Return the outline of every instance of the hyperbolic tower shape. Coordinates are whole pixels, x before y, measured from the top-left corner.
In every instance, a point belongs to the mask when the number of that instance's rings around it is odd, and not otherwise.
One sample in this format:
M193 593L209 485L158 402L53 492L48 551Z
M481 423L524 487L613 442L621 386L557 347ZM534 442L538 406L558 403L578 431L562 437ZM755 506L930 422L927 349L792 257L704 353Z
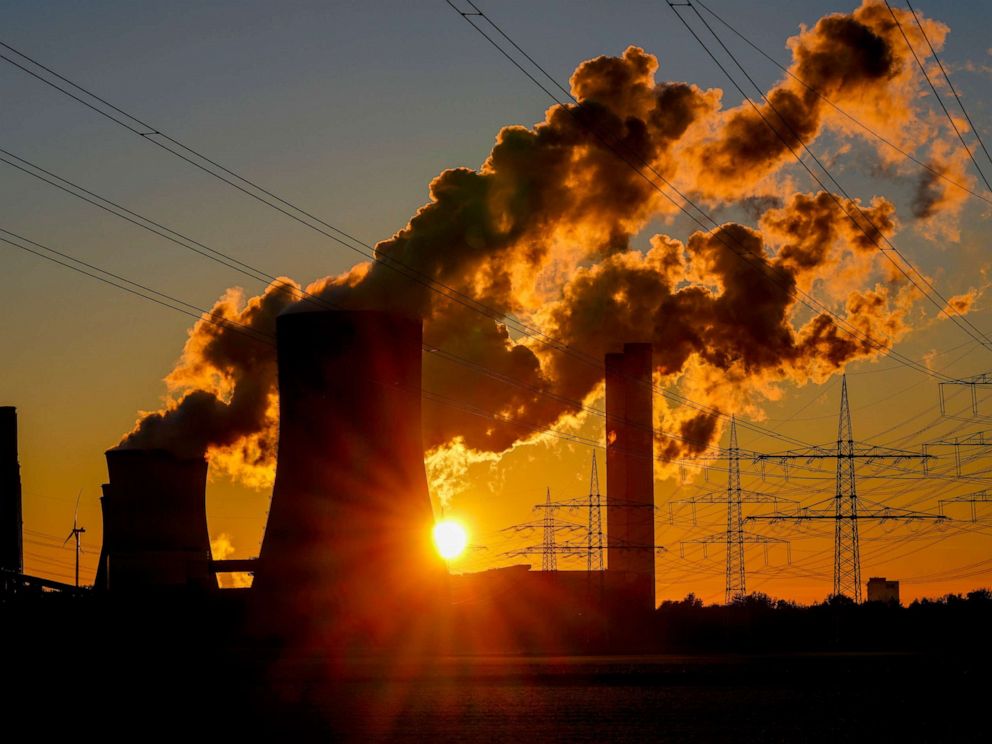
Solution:
M287 313L277 319L280 425L277 468L270 512L260 552L253 590L255 628L309 646L377 646L412 639L421 619L426 633L441 597L447 568L431 544L432 511L427 484L421 428L422 321L380 311L324 311Z
M845 595L860 604L862 598L858 522L858 510L855 468L855 451L845 374L842 379L841 401L838 430L836 461L834 576L833 581L833 595Z
M109 481L104 485L101 505L103 520L103 542L95 583L95 589L116 592L142 592L186 588L217 589L217 580L209 571L211 552L206 513L205 494L208 466L204 457L184 458L162 449L114 448L106 452Z

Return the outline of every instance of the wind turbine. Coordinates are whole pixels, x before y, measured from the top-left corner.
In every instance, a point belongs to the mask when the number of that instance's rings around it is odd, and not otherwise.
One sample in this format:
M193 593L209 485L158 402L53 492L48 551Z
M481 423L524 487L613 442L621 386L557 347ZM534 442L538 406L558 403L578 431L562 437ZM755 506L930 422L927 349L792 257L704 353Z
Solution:
M81 549L80 542L80 538L81 534L86 532L85 528L78 526L78 508L82 492L82 488L77 495L73 521L73 527L63 544L63 548L71 539L75 539L75 587L79 589L79 561Z

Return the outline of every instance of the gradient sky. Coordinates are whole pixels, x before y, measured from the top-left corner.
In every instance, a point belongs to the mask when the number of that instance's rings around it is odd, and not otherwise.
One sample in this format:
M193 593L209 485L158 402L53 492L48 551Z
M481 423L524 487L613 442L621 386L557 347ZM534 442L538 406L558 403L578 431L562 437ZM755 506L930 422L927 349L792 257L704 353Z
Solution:
M444 168L481 165L502 125L540 122L550 101L441 1L372 2L195 2L147 3L7 2L0 9L0 38L100 95L370 243L391 236L427 199L427 183ZM102 452L133 426L138 411L160 406L164 378L180 354L190 319L0 244L0 403L19 407L27 571L66 581L71 575L71 551L56 547L71 527L73 502L81 488L80 521L86 528L83 580L92 580L100 541L99 485L107 476ZM304 282L347 269L356 256L169 156L5 63L0 65L0 146L257 267ZM0 226L206 307L232 285L259 292L243 278L0 164ZM513 2L479 4L563 84L581 61L637 45L660 58L659 78L723 88L725 107L741 100L664 2ZM549 486L556 499L585 494L591 450L556 442L520 448L498 463L471 466L447 508L469 525L478 548L456 567L473 569L519 562L502 551L540 542L540 531L508 534L500 529L540 518L532 509ZM922 442L985 429L992 400L973 418L967 393L949 395L947 418L938 414L936 381L886 359L849 366L849 386L856 438L918 450ZM903 599L988 585L992 567L962 568L988 559L991 531L989 524L923 528L887 523L862 527L862 573L904 580ZM723 599L723 546L685 546L683 559L679 542L723 530L720 508L699 509L694 527L686 509L669 526L667 502L726 485L722 471L688 482L658 481L659 542L669 550L658 561L658 599L677 598L692 590L709 602ZM980 132L992 144L992 50L989 46L992 6L976 3L929 3L916 9L951 26L942 57ZM765 524L754 529L792 541L791 567L781 546L748 548L749 589L806 601L823 598L830 590L832 533L820 528ZM896 244L950 296L984 284L989 208L973 198L962 212L959 241L927 241L906 218ZM711 6L784 64L790 61L784 40L828 12L854 10L854 2L763 2L744 13L738 3L712 0ZM782 398L765 406L765 426L813 443L834 441L840 385L836 377L821 386L781 386ZM227 535L237 556L256 555L269 495L215 478L207 488L210 535ZM989 370L991 355L946 321L926 320L897 346L899 353L918 359L938 351L935 366L960 377ZM978 490L987 460L966 464L969 481L863 479L860 494L872 500L935 510L939 499ZM831 495L834 480L827 461L818 481L786 480L774 465L762 484L756 466L745 462L745 486L812 502ZM904 213L909 187L842 155L833 169L863 199L885 193ZM741 59L764 87L780 79L779 71L751 54ZM781 444L742 429L743 448L780 450ZM678 219L646 228L644 237L659 229L685 240L690 227ZM988 300L983 296L969 318L981 329L992 329ZM799 191L815 190L796 171ZM595 420L582 432L601 438ZM949 456L936 469L950 473Z

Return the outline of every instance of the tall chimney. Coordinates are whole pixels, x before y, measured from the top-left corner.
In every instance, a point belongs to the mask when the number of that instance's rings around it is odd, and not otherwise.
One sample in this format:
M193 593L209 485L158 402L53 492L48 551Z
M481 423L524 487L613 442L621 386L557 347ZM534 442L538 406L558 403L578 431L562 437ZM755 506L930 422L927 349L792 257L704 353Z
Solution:
M278 635L291 634L300 643L354 644L387 643L409 632L434 609L447 571L431 545L432 512L426 478L421 430L422 322L390 313L371 311L290 312L277 319L280 426L277 469L273 497L253 585L256 626Z
M624 344L623 354L606 354L607 500L607 568L610 575L609 584L617 602L628 608L647 611L655 609L654 493L652 395L652 346L648 343Z
M0 569L19 573L23 572L22 509L20 475L18 457L16 407L0 407Z
M207 464L204 458L184 459L164 450L115 448L106 452L109 480L103 487L101 502L103 518L103 543L95 584L96 589L116 592L157 590L173 588L217 589L216 579L209 571L210 549L205 506Z

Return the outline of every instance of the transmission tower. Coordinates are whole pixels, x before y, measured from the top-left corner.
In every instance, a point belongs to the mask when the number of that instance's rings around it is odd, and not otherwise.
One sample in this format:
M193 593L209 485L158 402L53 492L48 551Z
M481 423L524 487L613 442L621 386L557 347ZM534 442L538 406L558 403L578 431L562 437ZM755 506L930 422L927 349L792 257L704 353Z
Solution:
M842 379L841 403L838 428L835 504L835 532L833 594L852 597L857 603L861 602L860 552L857 513L857 500L854 455L854 444L845 374Z
M970 505L970 522L978 522L977 507L978 504L992 504L992 494L987 490L979 491L947 499L943 499L939 501L939 513L943 516L945 508L945 504L954 503L962 503Z
M970 462L985 456L992 445L992 431L976 431L965 436L930 441L923 444L923 453L927 454L932 447L952 447L954 452L955 476L959 478L963 477L962 464L962 450L969 450L972 454L966 455L963 461ZM930 473L924 460L924 476Z
M726 532L727 548L725 593L728 604L734 597L746 595L744 552L744 542L740 464L740 455L738 447L736 429L736 419L732 416L730 431L729 467L727 493L727 528Z
M938 395L941 416L946 415L945 386L951 385L968 387L970 389L972 413L975 417L979 416L979 412L977 390L980 387L985 388L992 387L992 373L981 373L981 374L968 378L947 381L938 383Z
M587 560L587 571L604 571L603 552L603 537L601 517L601 500L596 455L593 451L591 470L589 496L587 545L588 549Z
M868 512L861 508L856 489L856 461L890 460L896 462L913 459L922 459L925 463L932 455L874 446L860 447L854 443L845 374L842 379L841 401L836 449L833 453L823 446L801 451L794 450L774 455L759 455L757 459L778 461L785 465L790 460L836 459L836 484L832 510L806 508L794 515L772 514L752 516L748 520L785 521L834 520L834 555L833 594L847 596L860 604L862 597L858 522L866 520L943 521L946 517L885 506L871 501Z
M557 553L555 541L555 524L554 511L551 500L550 487L548 487L546 497L544 517L544 534L542 560L542 570L546 572L553 572L557 571Z
M744 532L743 502L778 503L784 499L742 489L740 469L741 452L738 443L736 429L736 417L731 416L730 441L725 457L728 462L728 477L726 494L715 492L698 497L670 502L670 521L672 521L672 505L676 503L690 503L693 509L693 523L695 523L695 506L699 503L727 503L727 519L725 532L693 540L683 541L682 545L689 544L702 544L705 555L707 545L715 543L726 543L726 567L725 600L728 604L746 595L745 544L750 543L788 543L782 539Z

